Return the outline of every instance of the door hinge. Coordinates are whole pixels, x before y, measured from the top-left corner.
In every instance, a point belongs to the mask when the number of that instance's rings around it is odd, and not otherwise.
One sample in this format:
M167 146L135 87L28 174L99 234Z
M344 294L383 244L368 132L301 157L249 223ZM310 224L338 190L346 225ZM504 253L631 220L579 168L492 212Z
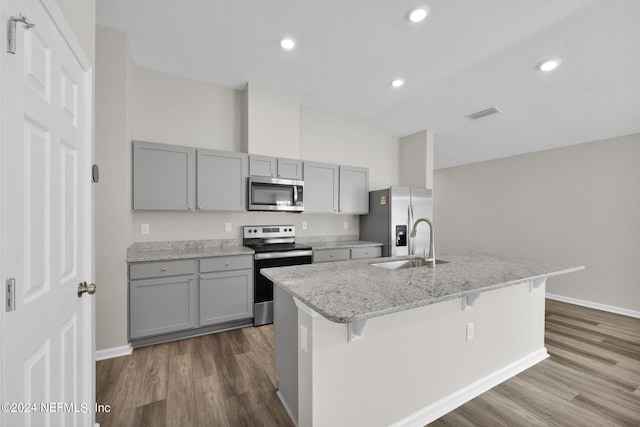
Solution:
M25 28L27 30L33 27L35 24L29 22L27 18L20 13L19 13L17 17L11 16L8 22L7 29L7 53L15 54L16 48L16 23L19 22L23 23Z
M6 312L15 311L15 278L11 278L6 280Z

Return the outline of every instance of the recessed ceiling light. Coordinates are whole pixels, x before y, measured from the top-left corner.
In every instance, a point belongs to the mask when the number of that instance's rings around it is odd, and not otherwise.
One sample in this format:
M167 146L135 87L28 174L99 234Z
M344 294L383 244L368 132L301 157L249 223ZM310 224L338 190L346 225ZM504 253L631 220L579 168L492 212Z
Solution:
M290 50L294 48L296 44L295 40L289 37L286 37L280 40L280 45L283 49Z
M430 11L429 7L427 6L423 6L418 8L413 9L409 12L407 16L410 21L415 23L423 21L428 15Z
M396 79L392 81L391 82L391 86L395 88L398 88L404 85L404 83L405 83L403 79Z
M551 71L555 69L560 65L561 61L560 59L551 59L553 60L548 60L543 62L538 65L538 70L542 71L547 72Z

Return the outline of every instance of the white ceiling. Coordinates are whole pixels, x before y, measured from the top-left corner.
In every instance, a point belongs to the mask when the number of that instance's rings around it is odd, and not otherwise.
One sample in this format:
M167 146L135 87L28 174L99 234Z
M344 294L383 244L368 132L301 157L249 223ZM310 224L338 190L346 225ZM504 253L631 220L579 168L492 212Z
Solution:
M364 117L400 137L425 129L436 132L435 160L438 167L453 166L640 132L640 0L270 0L97 0L97 23L128 33L134 61L138 66L238 89L251 82L299 95L301 104ZM432 14L421 24L410 23L405 17L411 8L423 4L429 5ZM504 112L471 122L464 116L497 104ZM562 58L559 69L543 75L535 66L547 58ZM293 36L299 44L293 51L282 51L277 42L285 35ZM388 83L397 76L407 80L401 89L392 89Z

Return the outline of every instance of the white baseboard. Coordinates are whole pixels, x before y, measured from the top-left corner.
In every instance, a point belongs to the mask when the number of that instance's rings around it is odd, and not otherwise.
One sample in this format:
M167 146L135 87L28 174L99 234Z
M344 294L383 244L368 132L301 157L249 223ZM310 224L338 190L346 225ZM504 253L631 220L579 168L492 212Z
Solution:
M499 384L533 366L550 356L544 347L518 360L513 363L490 374L446 397L394 423L389 427L421 427L439 418Z
M296 427L298 426L297 420L294 417L287 403L282 396L279 390L275 393L281 402L290 418L294 425Z
M546 294L546 298L563 302L609 312L636 318L640 318L640 311L638 311L607 305L573 298L555 294L547 293Z
M95 360L98 361L104 360L117 357L129 355L131 354L133 349L131 345L127 343L127 345L116 347L109 348L101 350L97 350L95 354Z

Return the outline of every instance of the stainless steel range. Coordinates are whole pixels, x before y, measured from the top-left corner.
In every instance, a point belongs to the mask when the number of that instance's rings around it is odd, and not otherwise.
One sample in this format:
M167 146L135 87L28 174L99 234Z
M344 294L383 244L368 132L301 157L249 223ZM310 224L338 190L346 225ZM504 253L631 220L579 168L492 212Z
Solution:
M254 326L273 323L273 283L265 277L260 274L260 269L265 268L308 264L312 263L312 251L311 247L295 243L295 225L281 225L263 226L243 226L243 245L255 250L254 261Z

